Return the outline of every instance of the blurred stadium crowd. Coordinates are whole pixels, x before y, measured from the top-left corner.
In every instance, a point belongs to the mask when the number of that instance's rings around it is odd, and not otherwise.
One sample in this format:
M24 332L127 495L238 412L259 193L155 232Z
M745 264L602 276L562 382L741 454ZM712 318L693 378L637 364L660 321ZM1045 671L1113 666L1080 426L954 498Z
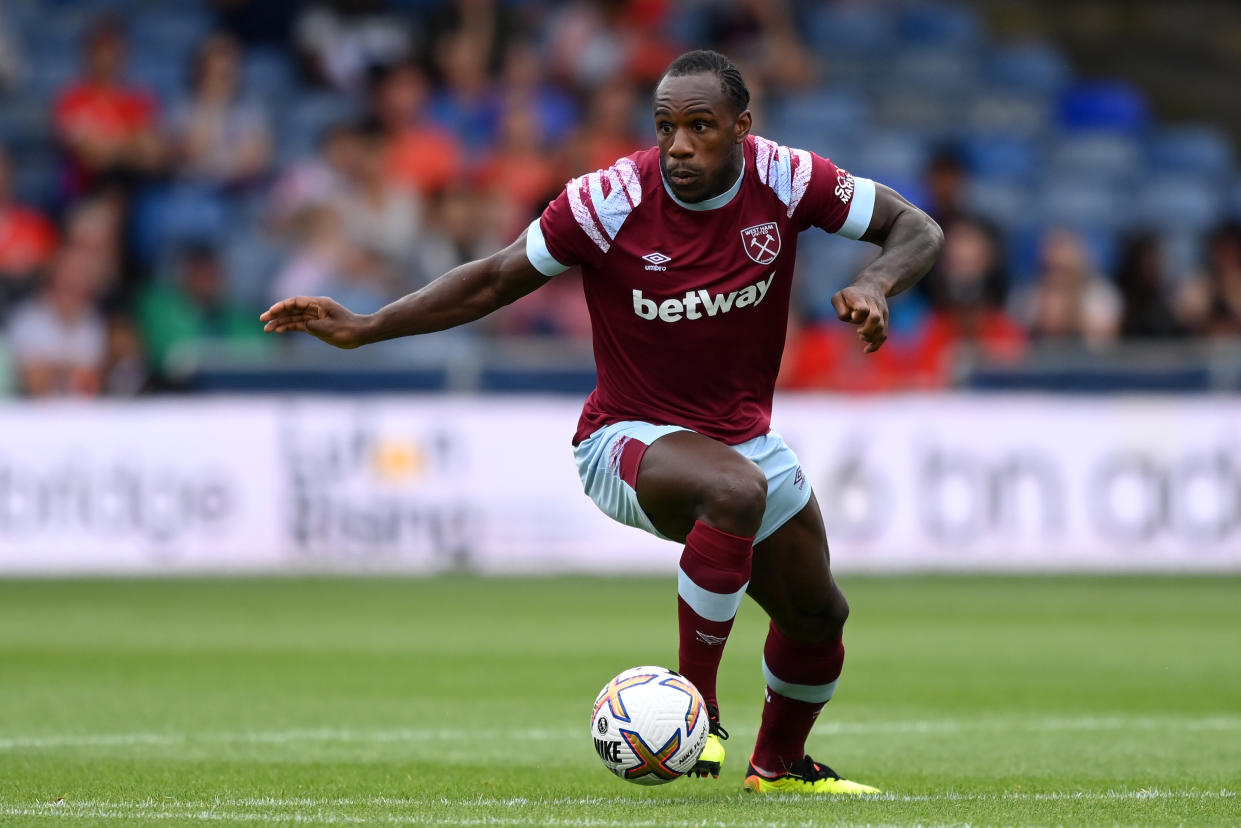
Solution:
M1241 341L1241 182L1229 137L1208 125L1160 125L1133 86L1077 78L1064 54L1046 43L995 43L970 8L940 2L410 0L11 0L0 7L0 366L0 388L25 395L128 395L183 386L204 349L263 364L281 364L318 343L263 337L255 316L273 299L294 293L331 294L359 310L374 309L461 262L489 253L515 236L569 178L653 143L647 95L665 64L686 48L716 47L738 61L754 95L757 133L831 157L843 167L894 186L933 214L947 230L945 256L913 297L894 304L894 337L864 368L852 331L834 321L828 298L876 249L814 233L802 235L798 295L783 380L786 387L857 390L946 387L959 382L960 355L973 352L999 364L1019 364L1044 342L1095 350L1123 340ZM528 336L578 342L590 332L580 288L568 273L532 296L447 340L450 349Z

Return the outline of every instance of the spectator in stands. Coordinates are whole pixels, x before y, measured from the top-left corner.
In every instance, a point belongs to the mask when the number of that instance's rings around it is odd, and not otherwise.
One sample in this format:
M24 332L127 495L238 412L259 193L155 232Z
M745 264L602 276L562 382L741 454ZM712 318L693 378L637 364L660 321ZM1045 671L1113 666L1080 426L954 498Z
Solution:
M479 191L497 205L500 235L516 237L556 194L563 181L558 175L558 165L543 150L536 114L526 107L508 109L505 116L499 146L481 162L475 178Z
M968 173L964 162L956 151L947 147L942 147L933 153L927 164L925 172L925 182L928 201L927 213L943 227L949 224L965 211L965 190L968 180Z
M1123 303L1120 331L1122 337L1128 339L1151 339L1181 336L1185 331L1176 318L1172 300L1168 293L1161 248L1155 234L1143 232L1131 236L1124 241L1115 278Z
M462 182L458 186L447 189L433 197L428 204L426 232L417 249L417 275L425 282L464 263L484 257L503 245L503 238L495 232L496 222L490 220L487 201Z
M0 316L5 312L14 300L24 296L33 288L34 278L38 271L48 263L56 246L56 232L50 221L37 211L14 202L11 187L10 162L5 150L0 146Z
M155 98L144 89L126 83L124 78L127 44L123 26L114 18L103 18L91 27L84 41L83 76L60 93L54 108L54 127L69 164L65 195L73 199L85 192L103 176L128 185L139 175L156 170L163 164L164 152L157 126L157 106Z
M680 50L663 36L663 25L668 12L668 4L641 0L603 0L603 2L576 2L561 4L552 15L547 26L547 47L544 51L552 77L570 87L591 90L620 76L653 86L664 69Z
M638 109L638 93L632 81L621 76L600 86L589 96L587 118L574 133L566 148L565 172L561 177L566 178L582 170L606 169L618 159L651 145L651 136L640 134L635 124L634 114Z
M1241 338L1241 223L1230 222L1217 227L1209 236L1206 249L1206 273L1192 285L1183 309L1186 322L1196 335L1209 338Z
M736 61L753 67L744 74L748 81L761 81L760 87L791 91L804 88L815 80L816 74L815 60L803 45L797 31L793 11L787 0L736 0L711 6L704 18L707 39Z
M321 0L302 13L295 26L295 41L305 74L316 84L348 92L363 92L369 71L375 66L392 64L409 59L414 51L413 32L406 17L386 9L380 0Z
M230 299L220 260L214 249L205 245L192 245L181 250L178 257L178 271L175 278L146 288L137 302L137 314L141 336L156 372L166 380L175 377L177 367L172 363L178 352L208 343L221 344L230 348L265 350L262 333L254 323L254 310L237 305Z
M470 152L484 151L497 143L502 113L502 101L497 89L488 75L484 45L477 42L464 30L446 35L435 47L436 66L444 83L431 99L429 111L432 120L455 133Z
M278 235L289 237L295 235L300 225L299 220L305 210L324 205L339 206L345 198L363 153L362 137L354 124L340 123L328 128L321 137L317 152L293 164L280 176L272 190L269 201L268 220L270 229Z
M1119 332L1121 309L1120 297L1114 287L1098 274L1088 255L1081 239L1074 231L1058 227L1045 235L1040 252L1040 268L1033 285L1023 293L1015 307L1026 313L1026 327L1037 339L1094 345L1103 344L1114 340Z
M298 218L296 234L299 242L291 257L277 275L271 288L272 296L331 294L349 296L350 300L368 311L376 310L398 295L398 278L380 258L353 242L348 233L340 211L335 205L323 204L302 210Z
M881 350L866 355L859 347L856 332L842 325L834 316L821 319L806 316L795 309L786 337L786 344L777 384L783 390L829 390L855 393L889 391L907 387L910 383L908 344L895 337L890 337Z
M559 146L571 132L578 121L577 107L570 96L562 89L545 78L542 71L542 57L531 43L514 42L507 51L501 77L501 91L505 112L520 108L528 110L536 120L539 133L548 146ZM629 110L630 122L634 110ZM597 89L592 98L600 93Z
M407 272L420 238L423 221L422 204L412 193L397 186L386 167L386 145L382 129L378 124L368 123L359 130L360 150L356 163L350 170L349 185L340 204L340 212L351 242L370 254L381 259L393 274L402 274Z
M239 87L242 54L239 42L227 34L213 34L202 43L194 60L190 94L173 108L170 119L173 156L177 170L183 177L221 186L232 187L254 182L267 170L271 156L271 132L267 111L256 101L242 97Z
M427 17L426 30L429 43L434 44L455 33L463 33L476 43L485 57L485 67L489 75L500 74L504 60L512 45L522 38L523 33L517 4L500 0L448 0L433 4L437 7Z
M17 38L13 36L14 28L10 19L0 8L0 92L6 92L16 87L23 74L24 64L22 53Z
M985 223L958 217L945 230L945 243L939 266L941 294L937 308L928 315L913 347L915 381L919 386L946 387L952 383L956 356L968 348L986 361L1012 362L1024 355L1026 336L1019 324L1006 313L989 288L995 281L1005 281L1000 245L997 232Z
M22 392L32 396L74 395L95 395L101 391L107 347L107 325L95 305L102 278L101 262L88 251L71 245L59 250L51 265L46 285L41 293L15 309L8 327L8 343Z
M956 151L948 147L941 147L933 153L926 166L924 177L928 202L928 212L944 229L946 237L957 224L969 231L981 227L996 248L995 263L1003 261L1003 251L998 249L1000 236L997 230L982 219L967 213L965 191L968 179L965 163ZM956 287L947 283L944 272L944 258L942 257L911 292L933 309L946 310L954 304L952 294ZM988 274L983 287L987 301L994 306L1002 305L1007 300L1008 282L1006 274L998 264Z
M429 96L429 84L423 72L412 63L402 63L377 69L372 74L370 106L373 117L381 126L386 136L387 170L399 185L424 199L452 185L462 171L462 153L459 140L450 129L430 121L426 113Z
M98 277L96 297L112 309L122 307L127 303L133 288L140 279L135 269L126 267L123 258L124 199L115 188L104 188L97 193L74 204L64 219L64 245L91 256L95 262L98 270Z

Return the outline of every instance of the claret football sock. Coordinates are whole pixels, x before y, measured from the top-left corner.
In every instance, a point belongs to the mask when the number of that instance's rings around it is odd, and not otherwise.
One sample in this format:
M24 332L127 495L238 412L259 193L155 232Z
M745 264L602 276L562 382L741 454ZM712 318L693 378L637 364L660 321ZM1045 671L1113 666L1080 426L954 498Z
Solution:
M678 573L679 671L698 688L706 703L717 709L716 677L723 650L750 578L754 539L731 535L699 521L688 534Z
M841 638L819 643L805 644L792 641L771 622L764 650L763 671L767 686L765 705L752 763L761 774L774 775L785 773L793 764L804 758L806 740L822 708L833 694L843 666L844 648Z

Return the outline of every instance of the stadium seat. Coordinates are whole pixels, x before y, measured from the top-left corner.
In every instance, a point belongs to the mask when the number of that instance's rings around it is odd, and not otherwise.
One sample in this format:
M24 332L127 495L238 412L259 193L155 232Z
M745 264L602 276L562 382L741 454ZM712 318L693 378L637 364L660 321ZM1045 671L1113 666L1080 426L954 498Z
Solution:
M127 16L131 45L135 51L161 52L167 62L181 66L186 72L200 42L212 29L212 20L198 4L177 4L175 9L171 8L164 10L147 8L140 13Z
M270 298L271 283L286 255L285 251L269 237L257 229L257 223L245 232L229 234L222 247L222 256L228 276L229 294L239 301L263 306Z
M1050 226L1062 225L1078 228L1104 228L1115 230L1129 226L1135 220L1131 208L1131 198L1127 188L1110 186L1095 180L1085 180L1077 176L1061 176L1051 175L1044 179L1035 202L1037 217L1042 224Z
M976 178L971 184L968 190L966 204L970 211L1006 227L1015 227L1028 217L1032 200L1030 188L1020 183L999 178Z
M1138 141L1124 134L1106 133L1075 134L1070 133L1050 148L1048 156L1048 166L1051 174L1062 177L1076 177L1084 180L1106 182L1122 182L1134 179L1142 172L1142 146Z
M1080 83L1066 89L1060 98L1059 117L1061 126L1066 130L1107 131L1135 134L1143 133L1149 125L1150 111L1146 99L1136 87L1120 81L1097 81Z
M892 59L887 72L890 82L900 88L941 93L960 93L976 88L981 72L979 64L972 53L951 48L926 48L900 53Z
M12 186L19 203L45 209L53 207L57 195L60 172L60 162L50 144L38 149L29 149L13 157L11 166Z
M918 180L923 173L928 154L926 145L922 140L900 131L882 131L876 130L860 145L852 171L865 176L885 181L900 179Z
M287 53L274 47L252 47L245 53L242 87L247 94L254 95L265 101L280 101L296 91L296 81L291 59Z
M778 125L781 130L799 135L861 133L871 126L871 112L867 100L855 91L836 88L827 88L783 97L768 110L768 117L773 125Z
M1067 58L1052 45L1038 42L1029 42L1021 44L1000 47L991 52L985 61L987 81L1010 90L1048 95L1059 93L1072 77L1072 70Z
M834 56L843 54L872 56L876 54L886 54L895 47L898 37L894 17L889 10L870 4L821 3L811 11L804 23L808 41L815 44L826 54Z
M326 92L314 92L299 95L289 103L283 115L276 113L275 121L282 127L277 134L277 161L283 164L308 154L328 127L340 122L353 120L358 113L356 104L344 95Z
M957 93L932 94L917 89L884 87L876 90L874 96L877 102L876 121L884 126L908 133L914 133L938 141L962 137L965 127L965 96Z
M1147 226L1175 231L1202 232L1218 221L1225 208L1224 198L1217 182L1210 178L1196 178L1174 174L1159 174L1143 181L1136 200L1136 211L1140 220Z
M1000 135L996 136L973 134L962 143L962 153L966 164L972 175L989 180L1016 181L1030 181L1039 174L1044 164L1042 145L1033 139L1016 135Z
M21 97L0 98L0 146L4 147L11 153L19 155L29 150L45 149L49 144L51 137L51 126L46 99L37 99L24 96Z
M1034 136L1045 133L1051 123L1051 107L1049 98L1041 93L1028 93L992 87L971 96L965 105L964 125L970 133L990 136L1007 134L1012 135Z
M1161 129L1149 140L1147 158L1148 164L1162 172L1209 176L1228 176L1234 170L1234 156L1231 142L1226 134L1221 130L1205 125Z
M899 31L905 43L914 46L937 46L963 50L977 46L982 42L984 33L978 17L973 10L963 5L937 2L916 2L906 4L899 11Z
M166 109L189 93L190 71L187 57L182 60L169 60L167 54L160 49L144 46L142 49L134 49L130 58L127 75L128 79L157 97L162 107Z

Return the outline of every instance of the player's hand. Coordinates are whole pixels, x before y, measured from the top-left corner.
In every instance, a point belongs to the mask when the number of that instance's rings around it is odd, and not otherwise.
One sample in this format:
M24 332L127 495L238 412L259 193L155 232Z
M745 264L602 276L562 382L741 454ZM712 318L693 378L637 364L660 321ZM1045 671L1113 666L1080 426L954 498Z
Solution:
M885 295L877 289L861 285L852 285L841 290L834 294L831 300L840 320L858 326L858 337L865 343L865 353L871 353L878 350L887 338L889 310Z
M339 348L352 349L366 343L365 334L365 317L349 310L329 297L311 297L297 296L277 302L260 316L265 331L271 333L283 333L303 331Z

